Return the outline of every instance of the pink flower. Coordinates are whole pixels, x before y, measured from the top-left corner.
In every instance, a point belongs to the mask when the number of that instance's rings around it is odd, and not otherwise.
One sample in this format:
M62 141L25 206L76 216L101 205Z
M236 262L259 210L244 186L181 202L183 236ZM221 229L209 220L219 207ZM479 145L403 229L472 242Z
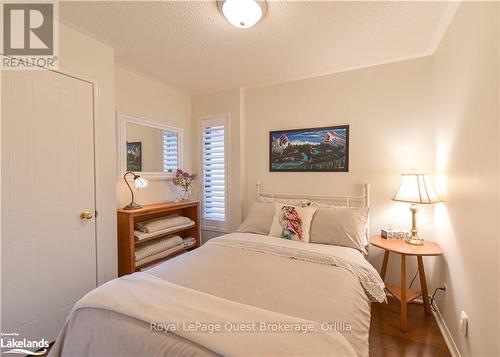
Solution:
M177 186L181 186L185 188L190 188L192 185L193 181L197 178L197 174L190 174L178 168L175 175L172 179L173 184Z

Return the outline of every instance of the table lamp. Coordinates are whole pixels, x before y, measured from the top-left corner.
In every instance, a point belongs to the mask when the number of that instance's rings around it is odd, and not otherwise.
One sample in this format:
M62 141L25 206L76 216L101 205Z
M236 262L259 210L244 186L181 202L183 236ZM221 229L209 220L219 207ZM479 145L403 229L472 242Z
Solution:
M406 240L407 243L415 245L422 245L425 240L418 236L418 232L416 218L418 208L417 204L431 204L441 202L441 200L436 193L427 174L415 173L401 174L401 181L398 190L392 200L397 201L411 203L410 210L412 214L412 227L410 236Z
M134 193L127 180L127 176L129 175L133 175L133 179L134 181L135 187L137 190L141 190L143 188L148 186L149 182L149 181L130 171L129 171L125 173L123 177L131 193L132 198L130 203L122 209L127 210L133 210L142 208L142 206L134 202Z

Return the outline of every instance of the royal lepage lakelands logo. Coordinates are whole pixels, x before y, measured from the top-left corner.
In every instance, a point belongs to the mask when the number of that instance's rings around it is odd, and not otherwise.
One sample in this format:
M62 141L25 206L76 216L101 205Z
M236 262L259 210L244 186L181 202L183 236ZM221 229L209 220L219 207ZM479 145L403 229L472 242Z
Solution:
M45 2L19 2L3 1L3 48L2 69L33 69L44 68L57 69L58 65L58 11L57 2L43 1Z
M18 333L1 333L0 346L2 350L1 353L2 355L7 354L18 354L34 356L44 355L46 353L49 346L49 341L43 338L38 340L32 340L24 338L20 338Z

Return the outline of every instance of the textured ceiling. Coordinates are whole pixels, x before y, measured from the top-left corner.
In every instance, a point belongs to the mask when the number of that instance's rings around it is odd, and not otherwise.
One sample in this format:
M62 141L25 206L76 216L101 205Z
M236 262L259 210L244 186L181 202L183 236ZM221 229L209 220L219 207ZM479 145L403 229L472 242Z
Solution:
M161 81L193 93L207 92L238 87L256 86L310 77L414 57L431 54L439 42L453 15L456 5L444 2L344 2L268 1L268 11L264 19L251 29L239 29L230 25L218 11L215 1L145 2L114 2L60 2L60 17L63 22L115 48L116 61Z

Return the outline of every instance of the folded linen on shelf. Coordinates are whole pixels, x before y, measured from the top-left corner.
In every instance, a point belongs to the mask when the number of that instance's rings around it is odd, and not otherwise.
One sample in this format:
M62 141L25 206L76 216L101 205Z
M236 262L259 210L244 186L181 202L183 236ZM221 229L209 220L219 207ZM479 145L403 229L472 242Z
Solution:
M183 239L179 236L168 236L170 237L161 238L149 241L137 247L136 246L135 257L136 262L148 257L180 245L183 247L184 245Z
M155 267L165 262L161 260L159 261L158 261L154 263L141 268L138 268L137 271L142 271L140 272L146 271Z
M173 214L168 216L160 217L136 223L135 226L136 229L142 232L149 233L158 232L158 231L178 226L187 224L193 222L190 218L182 216L177 214Z
M140 266L142 265L167 256L176 252L184 249L184 247L182 244L169 249L151 256L149 256L141 260L137 261L136 262L136 266Z
M183 238L185 248L186 247L188 247L196 244L196 238L192 237L186 237L188 238Z
M134 232L134 238L139 241L142 240L156 236L163 234L166 234L170 232L177 231L177 230L191 227L195 225L195 222L190 220L190 222L186 224L180 225L150 233L140 232L142 231L136 230Z

